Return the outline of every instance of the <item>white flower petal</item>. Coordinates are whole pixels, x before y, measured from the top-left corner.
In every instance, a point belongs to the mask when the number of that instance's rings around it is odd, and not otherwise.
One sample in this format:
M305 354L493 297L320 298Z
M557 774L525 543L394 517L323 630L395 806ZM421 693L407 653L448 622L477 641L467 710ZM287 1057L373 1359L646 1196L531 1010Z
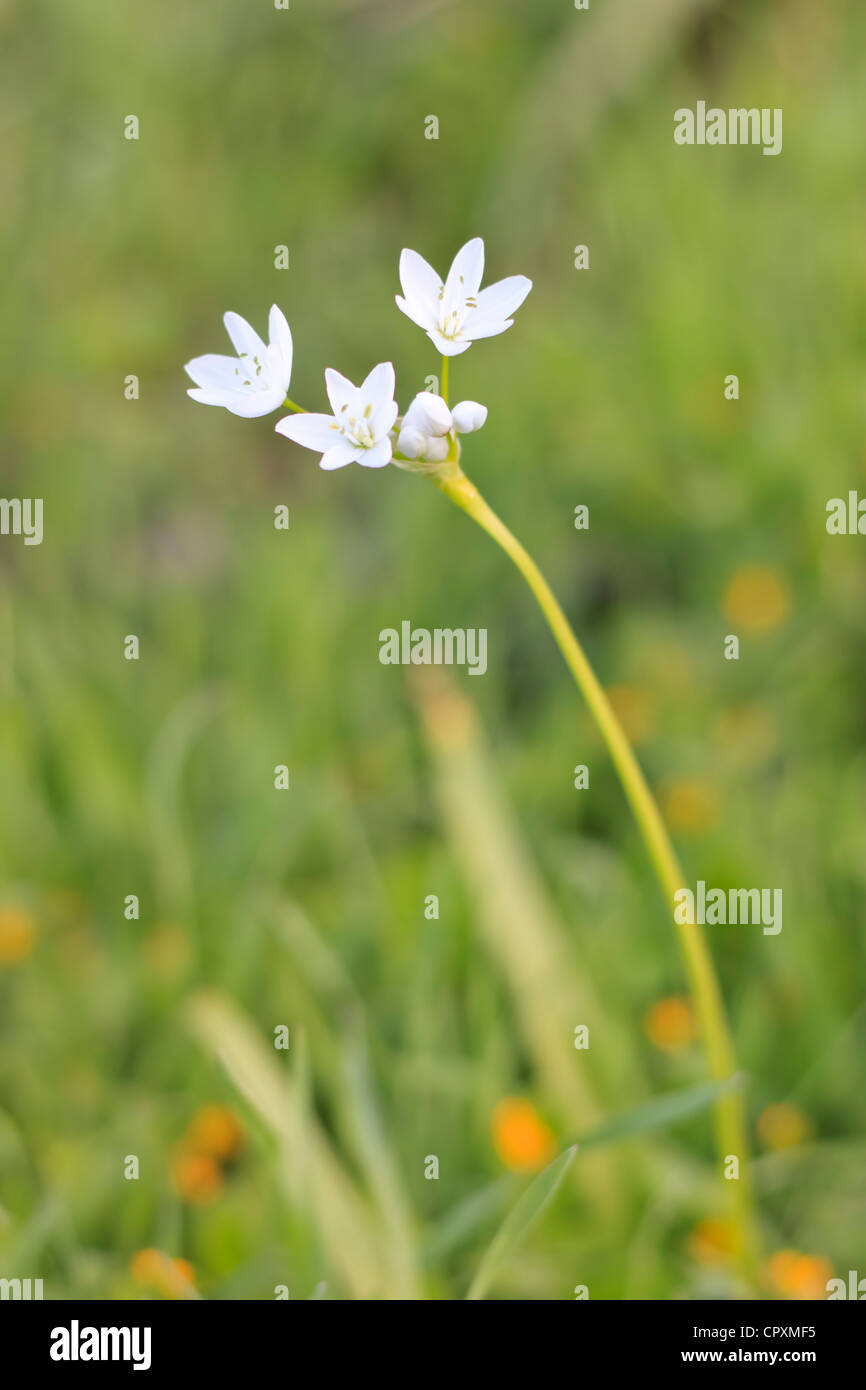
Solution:
M489 320L479 321L477 325L474 319L470 320L466 330L471 341L483 340L501 334L513 325L514 320L509 318L504 320Z
M453 421L455 429L460 433L471 433L481 428L487 419L488 411L483 404L467 400L457 404L453 411Z
M450 446L449 440L444 437L428 437L425 441L421 457L426 460L437 462L444 461L448 454Z
M200 403L217 406L227 409L230 413L243 418L257 418L270 413L281 405L284 397L281 391L263 392L247 390L219 390L215 388L188 390L187 394Z
M187 394L196 401L207 405L224 407L230 393L216 390L212 390L197 388L192 388L187 390Z
M358 390L351 381L336 370L328 367L325 371L326 388L329 401L336 417L342 420L343 417L356 414L358 410Z
M421 431L404 423L397 440L397 451L407 459L416 459L422 454L426 441Z
M256 375L257 386L253 389L263 389L261 384L263 380L267 382L265 389L280 390L282 400L287 395L290 379L290 372L286 368L281 349L276 343L270 342L267 347L264 372Z
M484 243L482 238L474 238L460 249L454 259L445 284L445 298L450 304L477 295L483 275L484 263Z
M240 390L242 383L246 378L243 365L238 358L217 354L207 354L196 358L185 364L185 371L197 385L209 390Z
M401 253L399 268L400 281L405 298L416 313L422 312L428 315L435 321L442 285L442 281L434 269L416 251L406 248Z
M341 437L336 444L326 450L320 461L320 468L331 471L344 467L359 459L363 451L349 440Z
M339 427L333 416L317 413L299 413L280 420L275 427L276 431L306 448L323 453L334 447L340 438Z
M392 362L378 363L366 377L358 390L364 404L371 403L375 413L382 404L390 403L394 398L395 386L395 372Z
M509 319L526 298L532 287L532 281L520 274L506 278L487 287L477 295L477 307L472 313L466 326L467 336L482 336L476 330L476 319L479 325L489 325Z
M269 318L269 337L270 345L278 349L286 376L285 387L287 392L291 376L293 357L293 344L291 332L287 321L282 311L275 303L270 309Z
M258 356L260 361L265 361L265 344L248 322L236 313L229 311L224 314L223 319L227 331L234 347L239 355L247 354L251 357Z
M411 404L405 418L407 424L428 436L444 436L450 431L452 424L451 412L441 396L426 391L417 394Z
M381 468L390 463L392 456L392 444L390 438L386 437L370 448L365 450L360 450L356 456L356 460L362 466L370 468Z
M398 403L394 400L383 402L378 410L374 409L370 422L370 428L373 435L377 440L386 436L394 426L399 410Z
M283 405L285 393L280 387L265 391L241 391L234 393L226 393L225 408L235 415L244 418L257 418L269 414Z
M444 337L438 329L428 330L428 336L442 355L450 357L462 354L471 346L471 339L457 341Z
M438 323L438 317L435 312L413 301L411 303L399 295L395 295L395 301L399 309L418 326L428 331Z

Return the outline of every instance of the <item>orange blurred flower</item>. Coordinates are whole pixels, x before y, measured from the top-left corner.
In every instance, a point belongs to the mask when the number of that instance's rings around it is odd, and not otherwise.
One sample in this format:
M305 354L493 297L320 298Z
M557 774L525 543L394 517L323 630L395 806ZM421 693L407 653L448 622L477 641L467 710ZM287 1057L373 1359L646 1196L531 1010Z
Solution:
M16 907L0 908L0 965L17 963L31 953L34 944L36 924L32 915L23 909Z
M170 1257L157 1249L145 1249L135 1253L130 1268L133 1279L142 1286L155 1289L168 1298L184 1297L188 1291L188 1286L195 1287L195 1277L192 1265L186 1260Z
M827 1298L827 1285L833 1276L833 1269L829 1261L822 1257L807 1255L795 1250L784 1250L776 1253L765 1262L764 1271L769 1283L779 1292L789 1298L803 1300L818 1300Z
M812 1127L808 1117L797 1107L787 1102L779 1102L766 1108L757 1120L756 1131L763 1144L772 1149L782 1149L794 1146L811 1137Z
M186 1139L189 1148L219 1161L227 1161L237 1154L244 1142L244 1132L242 1124L232 1110L222 1105L212 1104L200 1108L193 1118L188 1129Z
M707 831L717 822L719 809L719 797L717 791L710 784L694 779L684 779L671 784L664 794L663 805L666 819L672 831L683 833Z
M644 1020L644 1029L647 1036L653 1044L663 1050L671 1052L682 1050L694 1041L696 1034L696 1026L692 1007L688 999L682 996L672 996L660 1000L649 1009Z
M725 617L736 627L750 632L759 633L770 631L786 618L790 605L790 592L785 579L773 569L764 565L746 565L737 569L730 580L724 594L723 607Z
M199 1153L183 1145L176 1152L171 1165L172 1180L178 1193L184 1201L192 1205L206 1205L214 1200L220 1192L223 1182L221 1169L215 1160L207 1154Z
M689 1251L693 1258L701 1263L714 1264L727 1262L738 1250L738 1242L736 1228L733 1223L726 1219L710 1218L701 1221L689 1234L688 1243Z
M499 1157L506 1166L515 1171L538 1171L552 1159L556 1151L555 1139L551 1130L541 1119L530 1101L515 1097L508 1097L497 1104L492 1115L492 1133L494 1146Z

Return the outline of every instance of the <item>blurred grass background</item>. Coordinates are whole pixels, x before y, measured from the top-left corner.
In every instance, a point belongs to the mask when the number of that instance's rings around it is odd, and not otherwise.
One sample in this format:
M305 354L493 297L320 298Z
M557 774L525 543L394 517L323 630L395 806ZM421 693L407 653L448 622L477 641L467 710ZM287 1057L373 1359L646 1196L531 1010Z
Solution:
M535 1171L580 1134L705 1075L670 924L614 775L537 611L503 556L423 482L395 470L325 475L270 427L192 404L182 362L227 347L220 314L233 307L260 328L277 300L295 333L294 399L321 409L325 364L358 379L379 359L395 360L402 404L439 368L431 344L393 306L400 248L414 246L442 272L468 237L485 237L489 280L525 272L536 284L512 331L454 360L452 392L488 403L489 424L466 448L464 466L546 570L634 739L694 882L784 889L782 935L729 926L710 933L749 1087L769 1293L820 1297L830 1273L866 1272L864 1162L864 597L861 541L825 534L826 499L866 486L864 463L866 12L853 0L610 0L581 14L562 0L296 0L287 12L233 0L1 4L3 495L45 498L44 545L0 541L0 1275L45 1277L47 1297L298 1297L463 1296L496 1228ZM736 1290L706 1109L669 1128L577 1157L555 1202L493 1280L491 1297L693 1298ZM488 676L416 683L377 661L380 628L415 624L489 629ZM784 108L784 153L674 146L673 110L696 102ZM727 632L741 636L740 662L721 659ZM123 660L125 634L140 636L141 660ZM291 767L291 791L272 788L277 763ZM590 790L573 790L576 764L590 765ZM287 534L272 527L277 504L292 508ZM741 400L722 398L729 372L740 375ZM590 246L590 270L572 268L576 244ZM571 1045L578 1024L590 1024L590 1051ZM590 506L590 531L572 527L577 504ZM127 894L140 895L140 920L123 918ZM126 115L139 116L140 140L122 138ZM140 400L123 398L127 374L140 376ZM125 1156L139 1156L140 1179L124 1180ZM423 138L426 115L439 116L439 141Z

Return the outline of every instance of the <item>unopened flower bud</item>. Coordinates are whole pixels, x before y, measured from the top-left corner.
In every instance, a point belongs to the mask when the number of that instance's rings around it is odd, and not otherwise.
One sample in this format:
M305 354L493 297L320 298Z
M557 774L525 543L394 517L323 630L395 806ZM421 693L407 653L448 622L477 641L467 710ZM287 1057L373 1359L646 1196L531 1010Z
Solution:
M460 433L471 433L481 428L485 423L488 412L486 407L476 402L466 400L455 406L452 417L455 430Z
M442 397L430 392L421 392L416 395L407 412L404 423L419 430L426 436L439 437L448 434L452 426L451 412Z
M404 425L399 434L397 441L397 450L404 457L408 459L415 459L422 455L426 441L424 436L419 429Z
M429 437L425 439L422 457L426 460L437 462L443 461L447 458L449 451L449 442L447 438L441 436L439 437Z

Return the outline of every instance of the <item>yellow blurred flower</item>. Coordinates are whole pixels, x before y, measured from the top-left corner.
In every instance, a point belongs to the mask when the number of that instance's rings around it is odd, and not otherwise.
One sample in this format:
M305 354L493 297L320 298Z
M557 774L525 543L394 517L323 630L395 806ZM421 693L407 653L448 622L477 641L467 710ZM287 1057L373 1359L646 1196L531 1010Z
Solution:
M688 1243L689 1252L694 1259L702 1263L715 1264L727 1262L738 1250L738 1242L736 1228L730 1220L711 1218L702 1220L689 1234Z
M218 1196L223 1184L222 1172L216 1161L209 1155L197 1152L183 1145L176 1152L172 1161L171 1172L173 1183L178 1193L184 1201L192 1205L206 1205L211 1202Z
M784 620L790 608L790 591L784 578L770 567L762 565L746 565L737 569L730 580L724 595L723 608L725 616L735 628L756 633L770 631Z
M784 1250L776 1253L765 1262L764 1271L768 1281L776 1291L791 1299L818 1300L827 1298L827 1284L833 1276L833 1267L824 1257L807 1255L795 1250Z
M195 1277L192 1265L186 1260L171 1257L155 1249L145 1249L135 1253L130 1268L133 1279L142 1286L155 1289L168 1298L183 1297L188 1291L188 1286L195 1286Z
M666 1051L673 1052L686 1048L695 1040L696 1028L692 1007L688 999L682 996L672 996L660 1000L649 1009L644 1020L644 1029L647 1036L654 1045Z
M717 822L719 809L719 797L715 789L708 783L692 779L684 779L671 784L663 794L664 813L670 829L678 833L702 832L711 828Z
M0 965L17 963L31 953L34 944L36 923L32 915L19 907L8 907L0 909Z
M808 1118L798 1107L785 1102L780 1102L767 1107L758 1118L756 1128L758 1136L765 1146L772 1149L782 1149L794 1146L811 1137L812 1127Z
M494 1109L492 1120L492 1133L494 1146L501 1161L513 1171L537 1171L544 1167L553 1157L556 1151L555 1139L551 1130L541 1119L530 1101L515 1097L510 1097L501 1101Z
M654 711L654 703L650 692L634 685L621 684L607 688L606 694L631 743L636 745L645 742L653 733L655 724Z
M220 1161L226 1161L234 1157L243 1145L244 1137L243 1126L233 1111L224 1106L213 1104L202 1107L195 1113L187 1132L187 1143L191 1149Z

